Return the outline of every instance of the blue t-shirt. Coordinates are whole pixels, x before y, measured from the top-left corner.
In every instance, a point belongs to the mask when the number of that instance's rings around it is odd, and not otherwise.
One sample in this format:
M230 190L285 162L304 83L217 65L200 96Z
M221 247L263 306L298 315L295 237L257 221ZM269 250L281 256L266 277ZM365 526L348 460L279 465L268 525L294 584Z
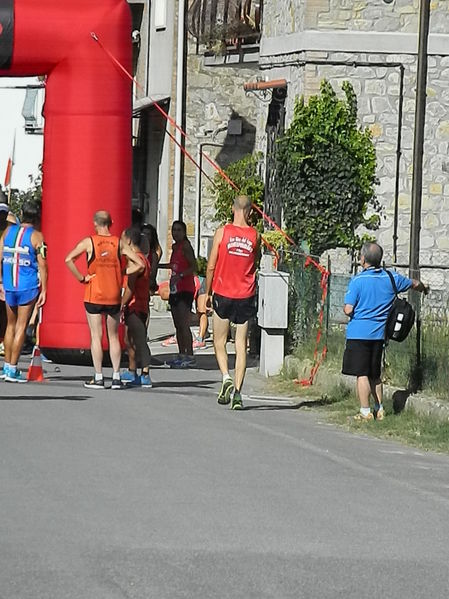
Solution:
M384 338L386 320L395 296L391 281L386 271L382 269L377 269L370 267L351 278L343 303L355 306L347 326L346 339L375 340L380 340ZM412 280L391 270L399 293L408 290L412 285Z

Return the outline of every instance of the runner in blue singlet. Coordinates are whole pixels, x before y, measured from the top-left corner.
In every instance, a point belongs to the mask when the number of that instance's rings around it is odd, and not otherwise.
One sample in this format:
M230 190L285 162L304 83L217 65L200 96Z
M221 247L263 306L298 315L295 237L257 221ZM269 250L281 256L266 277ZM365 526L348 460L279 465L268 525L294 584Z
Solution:
M22 224L12 224L5 231L0 242L0 260L2 268L2 279L0 283L0 291L4 292L7 314L7 327L4 340L5 350L5 362L0 377L9 382L26 382L25 378L16 367L19 359L26 332L26 328L35 304L39 309L46 301L47 276L46 247L42 233L34 228L40 220L40 210L35 202L26 202L22 209Z

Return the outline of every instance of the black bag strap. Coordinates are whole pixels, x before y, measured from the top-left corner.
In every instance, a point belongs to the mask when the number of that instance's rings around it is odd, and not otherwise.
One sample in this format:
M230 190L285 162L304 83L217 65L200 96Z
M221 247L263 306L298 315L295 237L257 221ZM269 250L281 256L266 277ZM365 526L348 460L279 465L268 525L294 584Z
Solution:
M396 299L398 296L398 292L396 284L393 276L391 272L385 268L383 270L387 273L390 279L395 295ZM384 344L383 363L384 369L385 367L386 351L386 347L388 346L389 342L386 329L385 328Z
M385 271L388 275L390 279L394 291L396 298L398 295L398 291L394 278L392 274L389 270L385 269L384 269Z

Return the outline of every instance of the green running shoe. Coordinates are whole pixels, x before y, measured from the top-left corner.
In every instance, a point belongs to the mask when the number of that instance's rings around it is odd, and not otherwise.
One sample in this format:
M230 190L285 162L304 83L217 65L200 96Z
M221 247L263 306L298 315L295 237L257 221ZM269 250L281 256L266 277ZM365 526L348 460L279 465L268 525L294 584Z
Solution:
M222 405L226 405L230 403L231 395L234 390L233 380L229 378L224 381L221 388L217 399L218 403Z
M234 391L234 393L232 399L231 409L234 410L242 410L243 406L241 394L239 391Z

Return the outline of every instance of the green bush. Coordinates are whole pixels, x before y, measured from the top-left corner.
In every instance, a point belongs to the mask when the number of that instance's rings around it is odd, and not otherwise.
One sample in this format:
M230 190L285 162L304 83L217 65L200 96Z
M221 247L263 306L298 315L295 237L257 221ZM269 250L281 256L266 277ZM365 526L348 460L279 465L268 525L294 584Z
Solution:
M224 171L229 178L237 187L239 192L221 176L219 172L214 175L214 187L211 189L214 195L215 213L215 219L222 225L232 221L232 206L234 198L238 194L249 196L253 203L263 209L264 183L259 174L259 166L261 155L258 154L254 155L248 155L237 161L229 165ZM252 219L252 224L261 223L261 217L253 210Z
M276 177L275 181L277 192L282 201L287 229L296 242L306 242L312 255L319 255L325 250L338 247L355 248L360 246L363 240L354 231L362 224L372 230L378 228L380 218L376 213L368 217L367 212L370 206L379 211L380 207L375 198L374 186L377 182L375 174L376 158L374 147L369 129L361 129L357 124L357 101L352 85L348 82L343 83L344 99L339 99L329 82L322 81L320 95L311 97L307 105L302 97L296 100L292 122L278 142L276 157Z
M40 204L42 199L42 164L39 168L39 173L36 177L30 176L30 187L24 191L12 190L9 204L11 210L17 217L21 216L22 205L27 201L34 201Z

